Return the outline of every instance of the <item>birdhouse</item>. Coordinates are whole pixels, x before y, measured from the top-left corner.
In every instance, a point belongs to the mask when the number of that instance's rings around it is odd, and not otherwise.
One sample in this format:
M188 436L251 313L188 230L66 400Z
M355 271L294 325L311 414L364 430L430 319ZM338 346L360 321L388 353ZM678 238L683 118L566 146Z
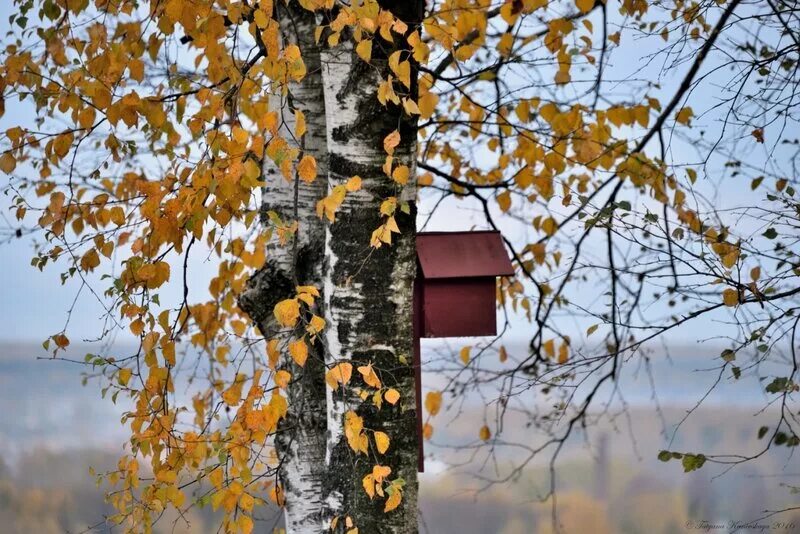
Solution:
M501 276L512 276L514 271L504 246L500 233L495 231L476 231L472 232L443 232L421 233L416 237L417 260L417 276L415 280L413 321L414 329L419 449L418 471L424 471L424 462L422 436L421 367L420 338L489 336L496 335L496 277Z
M514 271L505 249L499 232L479 231L479 232L425 233L419 234L416 240L418 263L418 296L421 304L422 322L421 337L446 337L485 336L496 335L496 276L513 276Z

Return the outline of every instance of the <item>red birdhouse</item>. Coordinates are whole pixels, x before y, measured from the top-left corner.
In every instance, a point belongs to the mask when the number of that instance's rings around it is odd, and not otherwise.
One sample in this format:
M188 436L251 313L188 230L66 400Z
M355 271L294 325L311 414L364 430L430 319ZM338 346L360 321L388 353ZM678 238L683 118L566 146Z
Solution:
M419 452L418 469L421 473L424 469L422 434L420 338L489 336L496 335L496 276L513 276L514 271L503 244L501 233L494 231L477 231L473 232L435 232L418 234L416 240L418 264L414 290L414 324Z

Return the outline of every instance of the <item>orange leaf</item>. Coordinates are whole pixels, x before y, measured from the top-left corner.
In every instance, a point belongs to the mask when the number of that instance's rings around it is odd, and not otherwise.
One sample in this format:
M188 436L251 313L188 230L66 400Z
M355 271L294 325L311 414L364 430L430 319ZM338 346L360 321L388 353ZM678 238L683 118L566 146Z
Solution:
M439 411L441 406L442 400L442 392L428 392L426 396L425 403L425 407L431 416L435 416Z
M401 138L398 130L393 130L390 134L386 136L383 142L384 149L387 153L391 155L394 153L394 149L398 146Z
M368 385L377 388L381 388L381 382L374 370L371 363L366 366L362 366L358 367L358 370L362 375L364 382Z
M308 348L303 338L297 340L290 343L288 349L290 354L293 359L299 366L303 367L307 359L308 355Z
M400 397L400 393L396 389L390 388L384 394L384 399L391 404L394 405L399 401Z
M317 176L317 164L315 159L311 156L305 154L297 165L297 169L300 179L307 183L313 182Z

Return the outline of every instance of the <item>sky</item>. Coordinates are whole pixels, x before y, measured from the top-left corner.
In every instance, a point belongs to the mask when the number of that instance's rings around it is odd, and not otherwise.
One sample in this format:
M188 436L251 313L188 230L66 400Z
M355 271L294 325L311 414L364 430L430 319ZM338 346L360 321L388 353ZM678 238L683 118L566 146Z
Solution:
M96 298L74 278L62 285L59 276L60 268L47 267L42 273L29 265L34 252L31 238L11 239L0 246L0 275L5 282L0 287L0 340L40 341L62 330L67 319L67 310L71 309L69 334L72 339L94 340L101 332L104 310ZM662 68L648 56L662 46L658 41L649 40L621 47L609 55L606 76L611 81L606 84L609 94L624 90L624 82L612 81L651 76L652 82L661 84L661 89L657 94L668 95L682 77L672 74L662 77ZM425 230L456 231L485 228L474 200L450 200L445 202L426 226ZM194 247L191 258L193 277L191 290L198 300L203 298L208 281L215 272L216 267L201 247ZM714 114L703 118L701 110L712 108L716 102L714 91L696 91L691 97L699 127L714 127ZM0 131L19 123L24 123L33 113L28 104L7 103L6 115L0 119ZM534 229L500 218L505 233L518 243L530 243L535 235ZM708 336L709 321L690 324L674 333L675 339L683 342ZM725 198L719 201L735 205L754 201L753 194L743 183L736 187L725 188ZM677 161L693 161L691 149L678 139L673 139L671 157ZM524 341L530 330L526 321L520 317L512 317L511 338ZM162 303L171 297L176 301L182 290L174 279L162 293ZM431 207L431 197L422 195L420 207L420 224ZM4 217L13 221L13 213L5 210L10 202L8 196L0 199ZM91 276L89 278L96 290L101 291L108 283ZM0 31L6 31L7 21L0 22ZM21 165L16 172L31 172ZM595 299L598 295L587 294L584 298ZM632 193L630 199L636 201Z

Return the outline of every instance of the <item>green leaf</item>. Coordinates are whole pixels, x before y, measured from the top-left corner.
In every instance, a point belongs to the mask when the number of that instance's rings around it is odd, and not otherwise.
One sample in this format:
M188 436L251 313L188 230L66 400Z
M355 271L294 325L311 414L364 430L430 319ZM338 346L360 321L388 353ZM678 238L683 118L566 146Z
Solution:
M759 428L758 433L757 435L758 439L762 439L769 429L767 426L763 426Z
M786 377L776 377L771 383L766 386L766 391L770 393L777 393L788 390L792 384L790 380Z
M762 235L767 238L770 239L775 239L778 235L776 230L773 228L768 228Z
M661 450L658 455L658 459L663 462L667 462L672 459L672 454L671 452L666 450Z
M706 458L703 454L685 454L682 460L682 464L685 472L690 472L699 469L705 464Z

